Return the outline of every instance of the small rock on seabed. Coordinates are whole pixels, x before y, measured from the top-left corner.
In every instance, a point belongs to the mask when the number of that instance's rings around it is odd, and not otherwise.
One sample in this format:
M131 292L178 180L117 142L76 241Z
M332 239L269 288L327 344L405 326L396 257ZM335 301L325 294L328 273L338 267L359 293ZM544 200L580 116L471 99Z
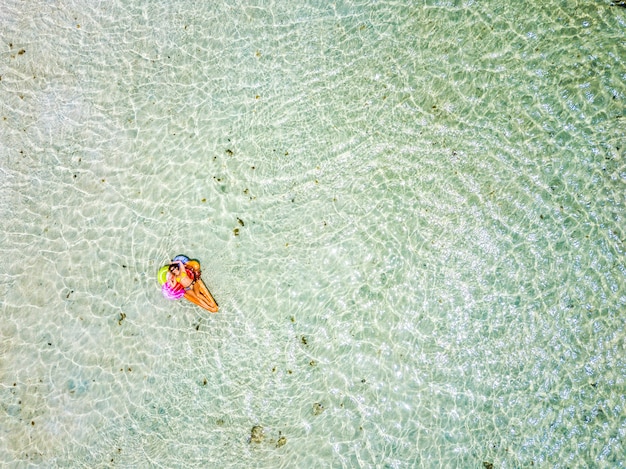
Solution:
M251 435L249 439L249 442L258 444L262 442L263 441L265 436L264 433L263 428L264 427L256 425L258 426L253 426L251 431Z

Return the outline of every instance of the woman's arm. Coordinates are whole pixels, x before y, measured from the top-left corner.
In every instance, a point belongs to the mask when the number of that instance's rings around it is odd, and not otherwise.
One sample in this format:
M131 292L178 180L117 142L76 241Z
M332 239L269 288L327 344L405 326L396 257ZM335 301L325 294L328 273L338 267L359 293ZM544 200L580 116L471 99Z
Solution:
M166 276L166 282L172 287L174 287L176 283L175 277L174 276L172 272L168 270Z

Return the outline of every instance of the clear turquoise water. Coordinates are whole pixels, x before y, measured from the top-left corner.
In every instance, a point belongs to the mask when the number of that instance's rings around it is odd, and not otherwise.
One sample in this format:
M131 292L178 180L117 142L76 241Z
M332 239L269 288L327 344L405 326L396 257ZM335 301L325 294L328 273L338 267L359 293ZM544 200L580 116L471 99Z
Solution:
M242 2L22 2L7 0L0 16L0 214L4 222L0 240L0 463L9 467L488 467L625 467L625 307L626 303L624 115L626 92L626 10L604 1L452 1ZM222 309L217 315L161 298L154 274L164 261L182 252L202 260L205 279ZM249 441L253 426L263 426L263 441Z

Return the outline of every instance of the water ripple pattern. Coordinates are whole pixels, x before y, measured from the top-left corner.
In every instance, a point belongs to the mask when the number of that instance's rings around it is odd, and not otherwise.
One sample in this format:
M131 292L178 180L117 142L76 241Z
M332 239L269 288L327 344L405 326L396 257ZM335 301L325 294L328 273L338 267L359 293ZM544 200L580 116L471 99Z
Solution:
M0 20L0 212L4 224L0 234L0 465L11 467L255 467L259 468L554 467L625 467L626 346L625 188L626 10L608 0L506 2L501 0L337 1L67 1L61 2L4 0ZM155 279L159 266L180 252L202 260L205 280L222 308L212 316L188 303L164 300Z

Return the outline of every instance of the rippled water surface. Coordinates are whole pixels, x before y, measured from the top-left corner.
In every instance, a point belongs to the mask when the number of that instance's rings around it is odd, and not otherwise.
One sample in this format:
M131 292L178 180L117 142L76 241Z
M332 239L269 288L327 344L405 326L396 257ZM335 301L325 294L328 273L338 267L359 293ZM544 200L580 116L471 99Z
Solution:
M381 467L622 467L626 466L625 189L626 10L607 1L371 1L67 1L61 2L4 0L0 17L0 255L0 465L11 467ZM222 308L215 316L185 302L167 302L159 292L155 273L164 262L180 252L202 260L205 280Z

